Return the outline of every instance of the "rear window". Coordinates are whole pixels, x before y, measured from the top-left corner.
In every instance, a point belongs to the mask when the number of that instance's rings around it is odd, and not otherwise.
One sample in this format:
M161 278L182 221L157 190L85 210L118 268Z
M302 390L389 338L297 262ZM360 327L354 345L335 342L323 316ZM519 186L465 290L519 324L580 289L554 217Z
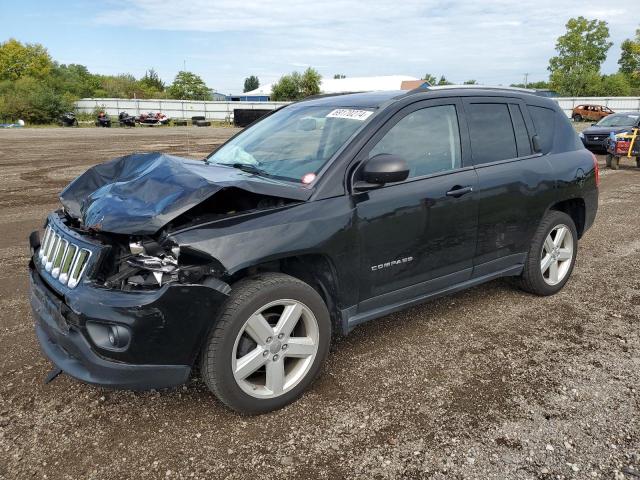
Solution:
M547 153L552 149L554 135L556 114L554 110L548 108L528 105L528 108L533 121L540 144L542 149L542 153Z
M473 157L475 165L514 158L518 157L513 127L507 104L489 103L475 103L469 105L468 118Z

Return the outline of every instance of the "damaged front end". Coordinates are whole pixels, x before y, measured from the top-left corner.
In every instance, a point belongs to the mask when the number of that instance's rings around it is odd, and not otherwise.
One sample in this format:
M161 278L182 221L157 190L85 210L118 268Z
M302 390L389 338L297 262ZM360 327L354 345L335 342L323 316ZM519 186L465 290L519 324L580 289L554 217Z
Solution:
M244 218L263 215L304 201L310 194L303 188L261 178L239 171L157 154L147 154L125 157L94 167L71 183L61 194L63 208L49 216L42 242L36 231L30 238L33 255L30 264L31 302L37 335L44 353L61 370L83 381L107 386L138 389L168 387L185 381L229 293L231 277L220 259L187 243L178 241L180 232L197 230L211 242L217 242L215 224L219 221L242 222Z

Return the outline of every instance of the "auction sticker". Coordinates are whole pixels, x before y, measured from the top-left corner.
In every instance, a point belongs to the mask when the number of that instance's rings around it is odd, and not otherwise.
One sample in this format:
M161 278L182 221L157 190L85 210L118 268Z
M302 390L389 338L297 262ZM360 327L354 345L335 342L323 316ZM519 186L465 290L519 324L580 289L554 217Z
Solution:
M373 112L368 110L346 109L335 109L325 116L328 118L339 118L356 120L363 121L373 114Z

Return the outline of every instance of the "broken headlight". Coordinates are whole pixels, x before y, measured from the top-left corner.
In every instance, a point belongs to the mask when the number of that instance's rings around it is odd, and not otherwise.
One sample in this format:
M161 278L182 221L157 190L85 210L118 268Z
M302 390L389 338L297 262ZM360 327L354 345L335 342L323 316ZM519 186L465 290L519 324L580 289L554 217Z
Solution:
M177 259L170 255L166 255L162 257L152 256L140 253L129 258L127 261L128 266L140 272L127 278L127 284L134 286L142 286L146 287L155 286L160 286L165 283L173 282L178 280L178 264Z
M220 263L208 257L194 255L188 251L182 252L179 246L161 246L154 242L130 242L128 252L119 257L117 272L108 277L105 283L106 288L120 288L124 290L155 289L169 283L200 283L209 278L218 278L223 270Z

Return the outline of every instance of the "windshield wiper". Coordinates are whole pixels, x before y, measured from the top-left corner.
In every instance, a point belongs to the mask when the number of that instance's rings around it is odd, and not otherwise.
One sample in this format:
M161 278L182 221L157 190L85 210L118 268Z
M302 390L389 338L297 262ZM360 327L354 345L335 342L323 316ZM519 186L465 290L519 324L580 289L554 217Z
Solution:
M245 172L254 174L267 177L271 175L270 174L256 166L251 164L241 163L238 162L234 163L217 163L217 165L221 165L228 166L241 170Z

